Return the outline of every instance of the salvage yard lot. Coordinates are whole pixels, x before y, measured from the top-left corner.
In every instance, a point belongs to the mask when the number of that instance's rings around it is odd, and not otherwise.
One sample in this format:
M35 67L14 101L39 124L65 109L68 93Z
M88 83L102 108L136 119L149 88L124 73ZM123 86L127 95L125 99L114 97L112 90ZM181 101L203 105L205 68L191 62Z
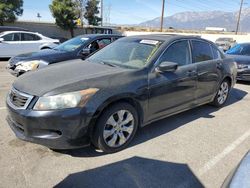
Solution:
M240 83L235 86L225 107L221 109L217 109L211 106L207 105L179 114L152 124L140 130L129 148L114 154L105 155L96 151L92 147L81 149L56 152L42 146L21 141L15 138L13 133L8 126L5 120L7 113L5 106L5 97L11 85L15 78L5 70L6 62L1 61L0 66L0 171L1 176L0 183L0 187L74 187L117 187L220 187L226 177L230 172L239 162L244 155L250 148L250 118L249 114L250 108L250 85L244 83Z

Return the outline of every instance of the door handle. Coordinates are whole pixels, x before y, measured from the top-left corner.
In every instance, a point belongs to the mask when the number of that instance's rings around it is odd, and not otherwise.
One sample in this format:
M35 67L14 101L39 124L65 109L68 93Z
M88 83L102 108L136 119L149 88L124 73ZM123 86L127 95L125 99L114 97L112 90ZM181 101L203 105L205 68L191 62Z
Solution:
M217 62L216 65L217 68L220 69L222 68L222 63L221 62Z
M196 76L197 75L197 71L195 70L189 70L187 73L187 74L189 77Z

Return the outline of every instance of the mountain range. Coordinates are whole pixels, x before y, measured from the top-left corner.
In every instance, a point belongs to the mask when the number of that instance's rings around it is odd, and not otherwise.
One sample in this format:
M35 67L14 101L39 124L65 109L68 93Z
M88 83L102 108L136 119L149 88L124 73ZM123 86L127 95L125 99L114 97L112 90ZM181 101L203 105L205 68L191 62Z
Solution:
M235 12L213 11L201 11L197 12L191 11L186 11L188 12L183 12L172 15L164 18L164 28L167 28L172 27L176 29L182 29L199 30L203 30L207 27L220 27L225 28L229 31L235 31L236 29L236 25L238 17L239 12ZM240 31L243 32L250 32L250 8L246 8L242 10L240 26ZM152 28L161 26L160 25L160 17L155 18L155 19L140 23L139 26L146 27L152 27Z

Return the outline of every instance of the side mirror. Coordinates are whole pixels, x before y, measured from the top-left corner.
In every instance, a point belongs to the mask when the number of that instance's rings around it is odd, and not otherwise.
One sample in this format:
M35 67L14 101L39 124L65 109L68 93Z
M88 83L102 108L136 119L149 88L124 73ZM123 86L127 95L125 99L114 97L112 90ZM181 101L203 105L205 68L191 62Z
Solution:
M84 48L83 50L82 48L81 55L84 56L88 56L90 53L90 49L86 48Z
M0 43L4 41L4 39L2 38L0 38Z
M178 69L178 64L173 62L162 62L160 65L155 68L156 72L160 72L158 73L165 72L172 72L176 71L177 67Z

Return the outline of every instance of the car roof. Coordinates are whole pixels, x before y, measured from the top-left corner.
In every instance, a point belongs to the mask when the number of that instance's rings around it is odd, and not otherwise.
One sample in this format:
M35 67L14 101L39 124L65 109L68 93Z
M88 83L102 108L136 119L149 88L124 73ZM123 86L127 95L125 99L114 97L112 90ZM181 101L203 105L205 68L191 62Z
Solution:
M21 32L24 33L37 34L42 35L40 33L27 31L23 31L19 30L21 31L7 31L1 32L5 34L17 33Z
M93 39L99 37L122 37L122 35L116 34L86 34L82 35L75 36L77 37L81 37Z
M201 36L188 36L184 35L168 34L151 34L147 35L141 35L129 36L129 38L145 39L154 40L165 41L163 42L167 41L181 39L196 39L206 41L208 40L203 39L199 37ZM212 42L210 41L208 41L208 42Z

